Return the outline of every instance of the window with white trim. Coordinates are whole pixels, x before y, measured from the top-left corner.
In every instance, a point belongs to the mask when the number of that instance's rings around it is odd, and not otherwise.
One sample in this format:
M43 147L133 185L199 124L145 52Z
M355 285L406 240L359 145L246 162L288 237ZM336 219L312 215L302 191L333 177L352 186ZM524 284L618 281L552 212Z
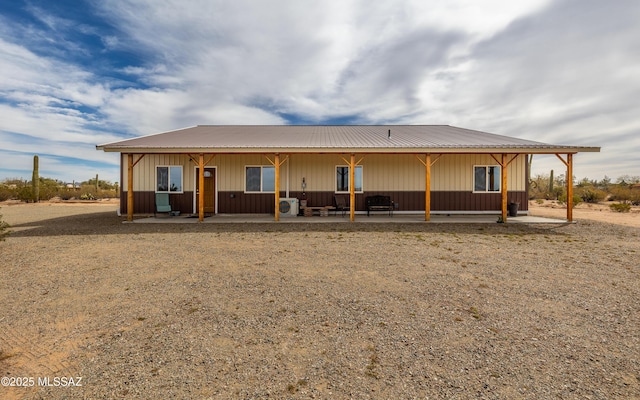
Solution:
M182 166L156 166L156 193L183 193L183 175Z
M349 178L350 180L349 166L336 166L336 193L350 193ZM354 176L355 184L354 191L358 193L363 193L363 170L362 166L356 166L354 172Z
M481 193L486 192L501 192L501 167L496 165L478 165L474 167L474 181L473 192Z
M275 166L245 166L245 193L275 193Z

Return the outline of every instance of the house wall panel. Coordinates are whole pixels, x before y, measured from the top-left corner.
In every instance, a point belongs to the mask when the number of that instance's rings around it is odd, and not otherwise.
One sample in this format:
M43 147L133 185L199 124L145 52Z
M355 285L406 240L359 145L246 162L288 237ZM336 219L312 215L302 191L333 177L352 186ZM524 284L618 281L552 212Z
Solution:
M302 179L304 178L307 186L306 191L316 192L327 191L335 191L335 167L338 165L346 165L344 158L348 160L350 156L346 155L322 154L296 154L290 156L288 163L288 174L290 190L301 190Z
M193 164L187 155L175 154L147 154L133 167L133 185L134 191L155 191L156 177L156 166L161 165L178 165L183 167L183 190L193 190ZM127 172L128 164L127 155L123 154L122 164L123 168L123 182L122 187L127 189L128 181L128 176ZM139 155L134 155L134 162L141 156Z
M368 155L356 155L356 161L362 158L364 188L368 191L385 190L403 191L412 190L424 191L425 177L425 169L415 155L383 154L370 154ZM335 166L345 165L350 155L318 154L292 154L281 168L281 190L293 190L301 189L302 177L306 182L308 191L335 191ZM489 155L477 154L441 155L432 167L431 190L473 190L473 165L497 165L496 161ZM194 190L196 164L189 159L188 155L176 154L149 154L144 156L134 168L134 190L155 190L155 166L160 165L183 165L183 190ZM222 191L244 191L244 175L246 165L271 165L266 156L259 154L248 154L244 155L217 155L206 166L218 166L218 189ZM526 155L521 155L508 166L508 190L525 190L526 178ZM122 166L124 170L122 187L127 188L127 155L123 154ZM273 155L267 155L273 161ZM431 155L433 160L438 155Z
M356 162L362 158L364 194L357 194L357 210L364 210L364 196L375 194L391 195L400 205L400 210L413 211L424 209L425 167L417 158L424 160L424 155L380 154L356 155ZM489 155L477 154L453 154L440 156L432 167L432 210L470 210L499 209L500 193L473 194L473 165L497 165L496 161ZM217 154L206 166L216 166L219 213L272 213L274 205L273 193L253 194L244 194L245 166L250 165L271 165L274 155L253 154L231 155ZM302 177L307 182L306 192L311 205L332 205L335 188L335 166L347 164L350 154L293 154L281 165L281 196L286 197L288 188L290 197L302 197ZM193 197L196 164L185 154L149 154L144 156L134 168L134 190L137 196L141 196L139 205L136 196L136 213L152 213L154 208L153 195L157 165L182 165L184 195L172 194L180 211L189 213L193 212ZM522 211L526 205L526 155L519 155L508 167L509 202L515 199L520 202ZM127 163L127 154L122 154L122 185L121 210L126 213ZM288 156L282 153L281 161ZM439 157L432 154L432 161ZM212 156L207 154L205 160Z
M487 154L454 154L450 155L443 155L438 158L432 167L431 190L451 190L455 191L466 190L472 191L473 187L473 165L499 165L494 158ZM520 155L507 166L508 190L525 190L526 182L526 155ZM512 159L515 155L508 155L508 161ZM432 155L433 161L437 155ZM501 157L498 153L495 157Z
M155 211L155 191L134 191L134 214L153 214ZM184 214L191 214L193 211L193 191L186 191L183 193L169 195L169 203L171 204L172 210L179 211ZM120 209L122 214L127 214L127 191L123 191L120 200Z
M246 194L241 191L232 192L228 191L219 192L218 201L218 212L223 214L228 213L234 214L237 213L257 213L264 214L273 213L275 203L274 194Z
M466 191L432 191L431 196L431 211L499 211L501 207L501 195L496 193L484 194L476 194ZM246 213L272 214L274 210L274 194L246 194L242 191L218 192L218 212L223 214ZM420 191L374 191L356 195L356 211L365 211L365 198L369 195L389 195L398 205L397 211L424 211L425 205L425 193ZM153 214L155 205L155 192L151 191L134 192L134 214ZM173 209L185 214L193 213L194 192L186 191L182 194L170 194L170 203ZM324 192L305 192L309 205L314 206L334 205L334 191ZM519 202L521 211L528 210L527 194L523 191L509 192L509 202ZM123 191L120 201L120 207L123 214L127 212L127 192ZM290 191L290 197L304 198L301 191ZM281 197L285 197L285 192L281 192Z
M217 184L220 191L244 191L245 179L245 167L250 165L253 166L271 166L269 159L274 161L274 156L270 155L268 160L265 155L257 154L243 154L241 155L217 155L209 165L215 165L219 167Z

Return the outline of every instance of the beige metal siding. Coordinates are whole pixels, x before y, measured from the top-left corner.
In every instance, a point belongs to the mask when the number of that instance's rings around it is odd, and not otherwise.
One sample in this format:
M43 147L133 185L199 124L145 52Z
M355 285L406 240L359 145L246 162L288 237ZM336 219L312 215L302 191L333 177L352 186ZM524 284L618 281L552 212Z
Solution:
M156 166L160 165L167 166L183 166L183 191L188 191L193 190L194 174L193 167L195 164L189 160L189 156L176 154L147 154L133 167L133 185L134 191L155 191L156 186ZM128 186L128 180L127 167L128 165L127 154L123 154L122 164L124 169L123 174L123 185L124 191ZM139 155L134 155L134 163L139 157Z
M432 167L432 184L431 190L436 191L473 191L473 165L499 165L494 158L489 155L477 154L460 154L458 155L444 155L440 157ZM507 168L508 190L525 190L525 155L519 155ZM514 155L509 155L507 159L508 161L512 159Z
M387 155L374 154L365 156L361 164L363 167L363 182L364 190L368 192L375 191L401 191L424 190L425 182L425 169L418 159L415 155L399 155L395 154Z
M389 154L369 154L367 155L356 155L356 161L363 159L360 163L363 167L363 186L365 192L378 191L425 191L425 168L415 155ZM290 186L291 190L298 190L304 176L307 184L307 191L335 191L335 166L347 164L344 159L348 159L350 155L330 155L294 155L290 157L291 169L289 176L291 180ZM431 190L450 191L473 191L473 165L494 165L498 163L489 155L469 155L442 155L432 167L432 184ZM525 155L520 155L508 167L508 190L525 190ZM424 161L424 154L419 156ZM432 161L437 156L432 154ZM510 154L508 161L514 156Z
M360 163L363 167L363 186L365 192L380 191L425 191L425 168L415 155L391 154L366 154L356 156L356 161L363 159ZM335 191L335 166L348 164L349 155L323 154L292 154L281 166L281 190L300 191L303 176L307 184L306 191ZM460 154L458 155L442 155L432 166L431 191L473 191L473 165L495 165L499 164L489 155L479 154ZM134 168L134 191L155 191L156 165L183 165L183 191L190 191L194 189L196 164L186 155L172 154L147 154ZM274 155L247 154L235 155L217 155L206 166L217 166L217 185L219 191L244 191L245 167L249 165L271 165L269 159L274 161ZM508 166L508 190L525 190L525 155L520 155ZM127 189L127 155L123 154L124 181L123 188ZM211 155L205 155L205 160L209 159ZM288 156L281 154L281 160ZM423 161L425 155L418 155ZM433 162L438 155L432 155ZM514 155L509 155L508 160L512 159Z
M255 154L245 154L243 155L216 155L210 165L214 165L218 166L218 181L217 183L219 191L244 191L245 167L249 165L254 166L269 166L274 159L274 155L269 155L269 160L265 155Z
M335 155L331 154L309 155L296 155L290 157L290 165L289 177L291 190L300 190L303 176L307 184L306 191L310 192L317 191L335 191L335 183L336 166L341 165L349 165L344 161L350 159L350 155ZM360 158L356 157L356 161Z

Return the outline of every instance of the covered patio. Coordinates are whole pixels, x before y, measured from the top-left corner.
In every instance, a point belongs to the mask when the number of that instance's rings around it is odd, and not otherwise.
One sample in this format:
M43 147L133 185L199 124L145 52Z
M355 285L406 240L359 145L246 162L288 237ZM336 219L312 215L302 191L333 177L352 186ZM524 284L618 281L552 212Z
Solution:
M527 202L529 158L535 154L553 154L566 166L566 177L573 177L573 156L581 152L598 152L601 148L569 145L555 145L445 125L357 126L199 126L96 146L100 150L121 153L121 179L124 189L121 210L133 222L135 213L148 213L154 206L154 194L171 194L179 211L197 216L196 221L228 221L224 215L231 212L238 219L251 212L251 220L259 219L264 212L271 221L288 222L280 209L281 201L291 198L304 199L310 194L314 197L313 206L329 207L337 194L347 196L348 222L355 222L366 195L385 195L401 206L400 211L420 213L407 218L407 222L447 222L437 212L465 212L468 218L507 222L509 204ZM566 221L573 221L573 180L566 179L567 204ZM368 172L366 189L362 185L365 167ZM336 173L343 179L336 183ZM211 212L216 217L205 218Z
M275 222L273 214L218 214L200 219L198 214L192 215L146 217L125 221L125 223L156 224L175 224L208 223L212 224L251 223L308 224L346 224L353 223L349 216L333 215L326 217L284 217ZM399 224L440 224L496 224L501 214L431 214L430 221L426 222L423 213L400 214L396 213L392 216L382 214L369 216L363 215L354 222L363 224L374 223ZM511 217L504 223L513 224L554 224L558 225L574 223L564 219L541 217L526 215L520 215L516 217Z

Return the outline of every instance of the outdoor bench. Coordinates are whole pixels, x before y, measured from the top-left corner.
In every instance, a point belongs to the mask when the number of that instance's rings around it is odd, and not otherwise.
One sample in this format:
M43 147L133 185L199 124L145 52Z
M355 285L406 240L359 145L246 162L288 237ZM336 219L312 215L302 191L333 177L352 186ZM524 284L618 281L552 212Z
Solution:
M390 197L390 196L377 195L373 196L367 196L365 200L366 204L367 216L369 216L371 211L388 211L390 216L394 215L393 214L394 204Z

